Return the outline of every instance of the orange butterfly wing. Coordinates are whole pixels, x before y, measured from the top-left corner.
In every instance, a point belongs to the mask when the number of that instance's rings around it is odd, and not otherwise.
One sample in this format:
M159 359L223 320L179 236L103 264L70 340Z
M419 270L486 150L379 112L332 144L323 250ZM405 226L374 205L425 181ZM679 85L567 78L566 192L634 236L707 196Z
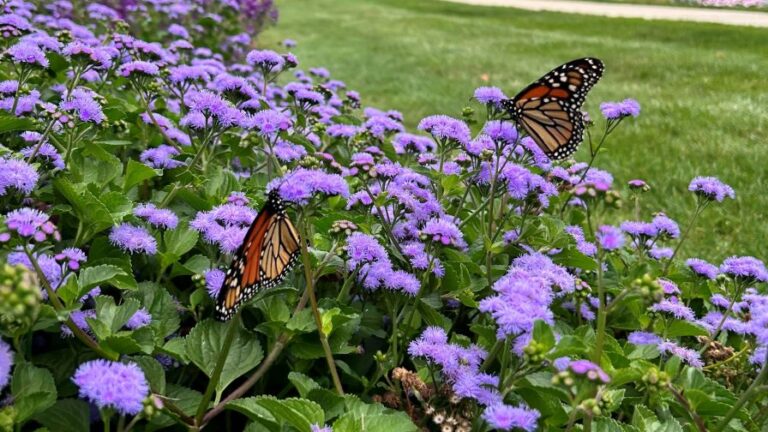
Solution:
M217 299L216 310L216 319L225 320L231 318L240 306L249 300L260 290L272 287L281 282L298 258L300 241L298 234L285 213L284 206L277 193L273 191L249 229L242 244L236 253L227 272Z
M583 138L583 116L581 108L588 92L601 77L605 67L600 60L592 58L583 58L561 65L527 87L512 99L503 101L503 106L510 114L513 120L517 122L549 157L556 159L562 159L575 152Z

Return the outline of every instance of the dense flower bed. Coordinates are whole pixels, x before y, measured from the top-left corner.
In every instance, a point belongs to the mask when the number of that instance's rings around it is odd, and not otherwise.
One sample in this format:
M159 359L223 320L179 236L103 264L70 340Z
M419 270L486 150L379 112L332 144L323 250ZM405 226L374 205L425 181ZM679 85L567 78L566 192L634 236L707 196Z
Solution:
M0 389L3 393L0 421L4 430L146 430L393 431L576 430L625 431L756 430L768 414L760 398L768 373L768 298L763 294L768 273L758 258L734 256L717 265L678 253L687 233L709 206L736 197L734 190L713 176L691 180L691 218L681 225L662 213L640 214L638 202L652 186L642 180L619 181L594 165L620 126L641 114L637 101L604 102L587 127L588 162L552 162L509 122L499 104L506 95L493 86L475 89L475 103L456 118L440 114L421 119L417 131L406 131L401 112L361 107L361 96L321 67L301 71L293 54L253 48L252 36L277 15L270 1L72 3L7 1L0 22L3 35L0 170L0 331ZM302 238L301 262L282 285L262 292L226 324L210 318L229 263L269 191L277 190ZM610 210L634 205L636 220L618 221Z

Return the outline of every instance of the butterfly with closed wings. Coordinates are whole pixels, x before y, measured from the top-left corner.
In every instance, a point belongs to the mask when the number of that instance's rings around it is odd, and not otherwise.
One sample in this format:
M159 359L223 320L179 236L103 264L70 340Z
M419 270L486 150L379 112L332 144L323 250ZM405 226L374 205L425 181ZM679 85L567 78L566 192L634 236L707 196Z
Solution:
M601 60L594 58L583 58L568 62L554 69L522 90L513 98L502 101L502 106L509 114L514 122L525 130L547 156L553 159L563 159L575 152L582 140L584 127L582 107L587 94L603 75L604 65Z
M300 236L285 212L285 207L276 187L268 194L268 198L250 227L241 246L237 251L227 272L216 302L216 318L223 321L231 318L237 311L241 305L249 300L261 290L273 287L280 283L295 264L300 253Z

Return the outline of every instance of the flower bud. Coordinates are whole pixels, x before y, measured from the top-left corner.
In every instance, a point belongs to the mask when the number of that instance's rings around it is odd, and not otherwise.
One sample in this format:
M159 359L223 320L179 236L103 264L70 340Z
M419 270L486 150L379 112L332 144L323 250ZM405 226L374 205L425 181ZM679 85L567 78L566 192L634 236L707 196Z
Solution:
M40 309L41 293L33 273L24 266L13 266L6 264L0 270L0 330L9 335L15 335L23 333L36 321Z

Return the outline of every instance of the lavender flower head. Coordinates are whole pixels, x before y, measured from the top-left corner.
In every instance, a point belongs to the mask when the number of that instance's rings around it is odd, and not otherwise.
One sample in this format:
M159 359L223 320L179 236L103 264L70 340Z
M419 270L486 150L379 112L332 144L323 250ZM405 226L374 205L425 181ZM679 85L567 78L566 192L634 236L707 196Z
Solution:
M127 364L98 359L81 364L75 372L72 380L79 388L79 397L86 399L100 408L113 408L124 415L135 415L142 411L143 401L149 394L149 385L141 369L134 363Z
M331 426L321 426L317 424L314 424L310 425L310 432L333 432L333 430Z
M152 320L152 316L146 309L142 307L133 314L130 319L126 322L125 326L131 330L135 330L146 326L150 324Z
M726 198L735 199L735 193L733 188L714 177L695 177L689 185L689 191L693 192L698 196L706 200L721 202Z
M235 204L225 204L215 207L209 211L199 212L190 224L191 227L201 233L205 241L218 245L220 249L223 253L233 253L240 247L251 224L257 215L257 212L249 207Z
M25 64L45 68L49 68L49 61L40 47L36 44L26 41L22 41L8 48L7 54L15 64Z
M503 92L503 91L496 87L478 87L474 92L474 98L479 102L485 105L490 105L496 107L500 107L502 101L507 99L507 97Z
M602 368L596 364L588 360L574 360L569 363L568 367L574 374L586 376L590 381L600 381L605 384L610 382L610 376L602 370Z
M9 191L9 189L14 189L22 193L27 194L31 193L34 189L39 179L37 171L30 165L24 161L17 159L0 157L0 196L5 196Z
M76 112L82 122L92 122L96 124L103 122L106 118L99 103L94 97L95 93L90 90L80 88L73 90L68 100L61 102L60 106L62 110L71 111Z
M60 236L55 226L49 219L48 215L38 210L25 207L9 212L5 217L5 223L7 228L11 231L15 231L19 236L33 239L38 242L43 242L50 236L59 241ZM7 241L10 237L0 237L0 241Z
M614 120L629 116L636 117L640 114L640 105L635 99L625 99L624 101L618 102L605 102L600 104L600 109L604 117L610 120Z
M464 239L463 234L456 224L445 218L434 218L429 220L421 231L421 234L429 238L433 241L438 242L446 246L452 246L462 250L467 249L467 244Z
M0 390L4 389L7 384L9 383L11 375L10 373L13 363L13 353L10 346L4 341L0 340Z
M157 251L157 243L155 238L144 228L132 225L128 223L125 223L113 228L109 236L110 242L127 252L132 253L145 253L149 255L154 255Z
M768 272L763 262L756 258L748 256L738 257L740 256L733 256L724 260L720 267L720 272L735 279L746 283L763 282L768 282Z
M273 137L280 132L290 129L292 125L292 119L278 110L262 110L253 115L248 124L262 135L269 137Z
M55 260L65 262L67 266L70 270L77 271L80 267L80 263L85 262L87 259L85 252L78 248L72 247L64 249L59 253L54 256Z
M139 204L132 213L136 216L144 219L152 225L159 228L168 229L175 229L178 223L178 216L172 211L168 209L158 209L153 203L147 203L143 204Z
M468 143L471 137L469 128L465 122L443 115L433 115L422 119L418 125L418 129L429 133L439 140L452 140L464 145Z
M223 270L217 269L208 269L204 274L207 292L212 299L217 299L219 295L221 289L223 285L224 280L226 276Z
M600 247L607 251L611 251L622 248L626 240L622 231L622 230L614 226L607 225L599 226L596 236Z
M46 142L41 144L35 155L35 160L40 160L48 164L56 170L60 170L65 168L65 164L62 157L54 146ZM35 144L24 148L20 150L20 153L28 159L35 151L37 147Z
M697 275L706 279L714 280L719 274L719 270L717 266L711 264L704 260L695 258L690 259L686 260L685 265L689 267L692 272Z
M159 75L159 67L153 63L144 61L133 61L124 64L119 67L118 72L122 77L141 76L147 76L151 77Z
M281 71L285 63L283 56L271 50L253 50L247 54L246 59L247 63L260 69L265 75L271 73L276 73Z
M161 145L155 148L151 148L143 151L140 156L140 160L146 165L152 168L161 169L170 169L185 165L184 163L173 159L174 156L180 154L179 150L169 145Z
M537 424L540 414L537 410L521 406L517 407L500 403L486 408L482 415L483 419L495 430L506 431L521 429L528 432L534 432L537 428Z
M303 206L308 204L312 197L320 194L330 196L338 195L345 198L349 197L349 189L347 183L340 175L327 173L323 171L319 170L299 168L287 174L281 178L272 180L267 186L268 191L278 189L280 195L283 200Z

